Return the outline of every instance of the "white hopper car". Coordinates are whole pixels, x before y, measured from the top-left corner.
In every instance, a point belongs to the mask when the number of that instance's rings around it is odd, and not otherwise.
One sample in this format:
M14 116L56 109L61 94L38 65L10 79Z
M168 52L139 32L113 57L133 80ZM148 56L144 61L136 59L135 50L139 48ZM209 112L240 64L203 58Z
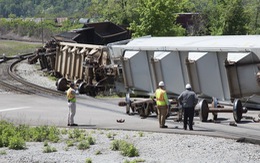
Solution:
M129 108L130 94L149 96L153 95L158 85L159 81L164 81L168 96L174 99L184 90L187 83L190 83L193 89L199 96L201 100L198 105L201 115L201 120L206 121L210 110L207 104L213 99L217 99L219 104L228 105L233 106L234 118L238 123L241 120L243 111L244 113L246 108L251 108L260 109L260 35L242 35L240 36L201 36L179 37L150 37L150 36L133 39L126 44L114 43L108 45L112 60L118 60L120 57L122 75L124 80L123 85L117 84L117 90L126 92L126 101L127 111ZM221 113L221 108L217 110Z

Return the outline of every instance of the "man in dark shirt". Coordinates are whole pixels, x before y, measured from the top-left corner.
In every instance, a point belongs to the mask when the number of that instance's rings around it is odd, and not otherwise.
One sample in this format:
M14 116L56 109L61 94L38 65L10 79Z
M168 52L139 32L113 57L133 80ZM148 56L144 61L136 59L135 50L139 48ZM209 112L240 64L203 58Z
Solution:
M182 92L178 98L178 100L183 109L184 113L184 130L187 130L187 121L189 118L189 129L192 130L193 130L193 123L194 113L195 107L198 102L198 100L197 96L193 90L192 92L191 85L189 84L186 85L186 90Z

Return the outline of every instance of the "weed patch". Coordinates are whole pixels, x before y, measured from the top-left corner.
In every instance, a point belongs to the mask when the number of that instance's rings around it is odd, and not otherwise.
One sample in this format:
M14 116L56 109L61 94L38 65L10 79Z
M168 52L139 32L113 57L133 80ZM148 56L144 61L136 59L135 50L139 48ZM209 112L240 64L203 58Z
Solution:
M123 140L114 140L111 144L111 149L116 151L118 150L122 152L120 153L124 156L132 157L139 156L139 154L138 150L134 147L134 145L127 142Z

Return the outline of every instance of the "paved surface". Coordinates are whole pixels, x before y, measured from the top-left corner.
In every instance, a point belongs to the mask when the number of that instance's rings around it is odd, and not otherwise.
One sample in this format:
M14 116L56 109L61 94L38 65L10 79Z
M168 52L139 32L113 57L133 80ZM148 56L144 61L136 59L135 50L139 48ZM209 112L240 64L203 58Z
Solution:
M260 144L260 123L255 123L250 119L243 119L235 126L229 126L230 122L234 122L233 115L232 113L219 113L218 118L219 123L209 122L204 123L199 121L199 117L195 117L194 131L185 130L185 132L182 127L182 123L172 121L175 118L172 116L167 119L166 124L169 128L165 129L161 129L155 114L147 118L143 119L138 115L134 115L130 116L125 113L125 107L119 107L117 103L123 99L97 99L84 96L80 96L77 100L77 110L75 118L75 122L78 123L80 128L89 128L112 129L137 130L156 132L161 132L181 134L190 134L203 135L216 136L236 139L243 138L256 141ZM29 95L7 94L0 94L1 103L0 112L0 119L8 120L15 123L25 123L33 126L40 125L54 125L60 127L67 127L67 116L68 110L66 98L52 98ZM242 116L245 116L258 118L258 114L260 114L260 110L250 110ZM117 119L124 119L125 123L116 123ZM209 119L212 118L210 114Z

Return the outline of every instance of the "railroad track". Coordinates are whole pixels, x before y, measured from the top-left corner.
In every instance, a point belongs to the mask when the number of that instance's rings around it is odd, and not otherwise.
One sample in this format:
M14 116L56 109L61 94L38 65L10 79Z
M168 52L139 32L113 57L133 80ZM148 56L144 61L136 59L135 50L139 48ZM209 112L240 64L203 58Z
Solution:
M66 93L55 90L40 86L27 81L24 79L20 77L15 73L15 69L18 63L26 59L28 59L26 58L32 54L31 53L27 54L21 55L15 58L9 59L5 61L0 63L0 73L1 77L0 84L2 88L9 92L13 92L25 94L34 94L42 96L52 96L59 97L63 96L63 98L65 94Z

